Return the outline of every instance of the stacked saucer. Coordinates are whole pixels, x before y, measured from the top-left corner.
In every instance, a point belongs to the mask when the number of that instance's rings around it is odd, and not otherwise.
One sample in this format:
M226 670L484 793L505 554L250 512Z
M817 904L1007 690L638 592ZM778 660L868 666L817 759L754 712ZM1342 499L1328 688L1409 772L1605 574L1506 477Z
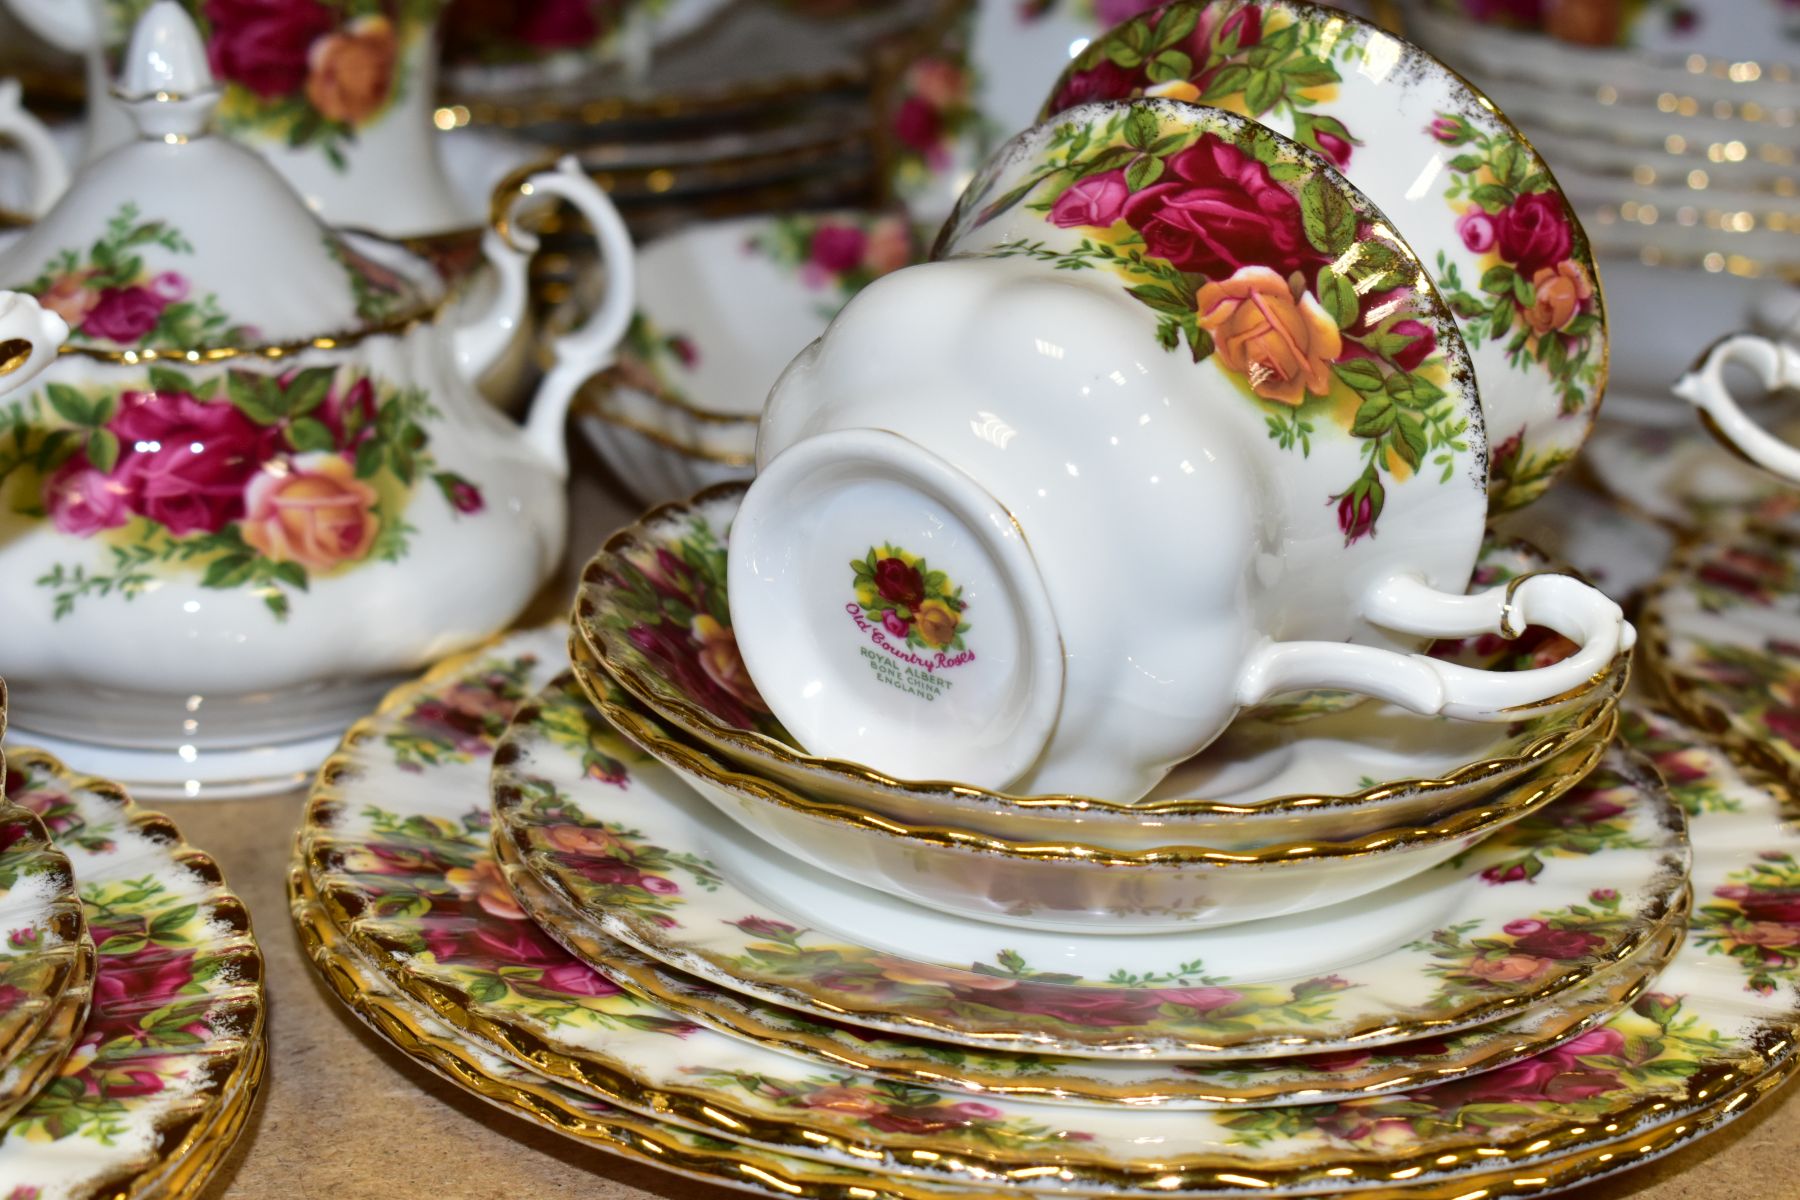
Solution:
M141 810L114 784L74 774L45 752L14 748L0 762L6 797L0 808L0 902L9 932L0 969L0 1185L10 1196L147 1198L196 1194L229 1151L250 1117L265 1066L262 962L243 904L224 887L215 863L185 842L167 818Z

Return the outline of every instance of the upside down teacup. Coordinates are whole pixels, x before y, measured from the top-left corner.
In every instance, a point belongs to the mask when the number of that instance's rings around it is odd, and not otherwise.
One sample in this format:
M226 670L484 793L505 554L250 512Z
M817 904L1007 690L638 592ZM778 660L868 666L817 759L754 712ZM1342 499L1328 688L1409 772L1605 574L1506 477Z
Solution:
M994 789L1134 799L1218 735L1241 709L1293 691L1334 688L1460 719L1515 720L1521 707L1553 702L1600 675L1633 637L1616 604L1573 578L1546 573L1466 596L1487 513L1480 416L1460 335L1393 227L1337 174L1254 122L1190 107L1144 102L1094 107L1082 153L1104 157L1120 144L1153 161L1195 148L1259 186L1266 210L1293 217L1293 229L1214 222L1200 232L1233 266L1212 280L1134 246L1044 240L900 270L862 291L773 388L758 441L758 472L731 532L727 586L744 664L775 715L809 753L851 760L903 779L947 779ZM1503 676L1416 654L1428 638L1521 633L1531 623L1556 629L1581 647L1561 664ZM1052 136L1040 129L1002 152L1033 181L1011 197L1044 208L1095 201L1078 190L1079 171L1029 166ZM1356 298L1379 287L1386 313L1371 320Z

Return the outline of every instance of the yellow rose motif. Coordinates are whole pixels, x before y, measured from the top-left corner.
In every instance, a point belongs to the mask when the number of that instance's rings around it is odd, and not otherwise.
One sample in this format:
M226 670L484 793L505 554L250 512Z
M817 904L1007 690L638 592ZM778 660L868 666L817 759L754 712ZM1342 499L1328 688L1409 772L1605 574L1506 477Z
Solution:
M933 598L922 602L915 614L916 628L921 638L930 646L940 649L950 644L955 638L961 617L944 601Z
M1224 281L1209 283L1198 292L1198 323L1213 336L1218 358L1230 371L1247 376L1253 393L1264 399L1297 407L1309 394L1324 395L1332 384L1331 366L1342 350L1342 339L1334 321L1308 292L1296 297L1286 278L1266 266L1246 266Z

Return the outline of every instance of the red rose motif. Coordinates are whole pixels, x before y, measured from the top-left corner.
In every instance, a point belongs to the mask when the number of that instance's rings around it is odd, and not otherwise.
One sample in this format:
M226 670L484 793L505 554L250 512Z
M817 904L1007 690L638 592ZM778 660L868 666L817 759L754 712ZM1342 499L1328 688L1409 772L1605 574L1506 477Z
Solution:
M1605 939L1599 935L1576 930L1547 928L1518 939L1514 944L1514 952L1554 960L1570 960L1583 957L1605 943Z
M172 1001L183 988L193 981L193 951L173 951L151 943L128 955L106 955L103 949L104 943L96 936L96 945L103 947L92 991L93 1005L89 1029L115 1035L123 1033L140 1036L141 1032L133 1018L152 1012Z
M1075 183L1056 200L1050 211L1051 222L1062 228L1080 226L1109 227L1122 217L1130 192L1122 169L1089 176Z
M208 56L214 74L267 99L295 93L303 86L308 73L308 55L315 40L333 29L336 23L332 11L315 0L205 0L203 12L210 29Z
M494 967L510 965L549 968L570 962L567 952L528 920L506 920L483 912L478 916L463 916L430 920L425 924L424 937L427 948L439 963Z
M1457 220L1457 230L1466 248L1475 254L1484 254L1493 249L1499 239L1498 229L1494 218L1481 209L1473 208Z
M1110 59L1103 58L1090 70L1072 73L1054 97L1051 107L1058 112L1086 103L1124 98L1130 96L1140 81L1137 75L1113 63Z
M609 979L581 962L570 960L560 965L546 968L538 979L539 987L562 994L593 997L601 997L619 994L622 990Z
M1340 170L1347 169L1351 160L1353 148L1352 143L1336 133L1321 130L1314 133L1314 139L1319 149L1323 151Z
M1753 891L1737 902L1750 920L1783 924L1800 924L1800 891L1794 890Z
M258 426L229 403L206 403L187 393L127 391L120 396L120 410L109 426L126 452L114 475L132 484L131 506L134 511L163 525L176 537L196 532L216 532L245 515L245 489L277 447L278 430Z
M365 375L340 392L335 386L312 415L321 421L332 433L334 445L340 450L351 451L374 434L378 405L373 382ZM284 389L291 381L291 376L282 380Z
M953 986L951 990L958 1000L1028 1015L1044 1016L1081 1026L1103 1028L1143 1024L1154 1019L1163 1000L1157 991L1145 989L1113 989L1037 983L1025 981L1008 988L993 990Z
M1140 14L1156 8L1164 0L1095 0L1095 13L1100 24L1108 27L1122 23Z
M752 728L755 720L750 711L731 690L719 684L700 662L700 650L686 629L664 622L655 626L635 625L627 634L632 644L666 674L680 692L716 718L736 728Z
M102 290L96 303L83 322L81 328L84 333L125 345L136 345L154 328L168 302L156 292L140 285L121 288L108 287Z
M1800 744L1800 709L1781 707L1774 707L1766 712L1763 719L1766 727L1774 734L1790 744ZM1748 680L1745 684L1753 684L1755 680Z
M943 136L943 123L940 113L923 99L917 96L909 96L902 103L893 119L893 131L902 144L920 154L927 154L937 147Z
M890 557L879 560L875 566L874 579L878 590L882 596L892 604L913 608L922 604L925 598L923 579L919 571L899 558Z
M815 231L810 241L809 252L810 260L814 265L831 274L842 274L856 268L861 264L867 240L863 230L850 225L824 224Z
M779 940L799 932L798 928L783 922L759 917L747 917L731 923L749 936Z
M1209 986L1158 990L1157 994L1163 1003L1191 1008L1197 1013L1203 1014L1238 1002L1243 998L1242 993L1231 989Z
M589 0L535 0L522 6L525 11L516 26L517 39L540 49L561 49L585 46L599 36L600 28Z
M1147 251L1180 269L1222 280L1245 266L1264 265L1284 276L1324 260L1304 238L1299 202L1271 177L1267 167L1215 134L1206 133L1195 145L1166 160L1164 180L1133 195L1124 208L1124 219L1145 238Z
M83 537L124 525L132 516L130 500L134 488L127 481L102 473L89 465L84 455L77 455L50 477L45 486L46 508L56 528L61 532Z
M1545 268L1553 268L1568 257L1573 247L1572 232L1561 205L1551 193L1531 193L1519 197L1507 208L1496 215L1497 246L1501 257L1516 266L1518 272L1529 279Z

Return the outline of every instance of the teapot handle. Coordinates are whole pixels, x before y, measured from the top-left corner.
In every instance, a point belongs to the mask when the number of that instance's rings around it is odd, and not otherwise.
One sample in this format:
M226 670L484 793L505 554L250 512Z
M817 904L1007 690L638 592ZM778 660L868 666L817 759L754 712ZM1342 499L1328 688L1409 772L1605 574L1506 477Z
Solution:
M631 321L635 297L635 261L632 241L623 221L603 190L582 170L574 156L565 156L552 168L539 169L515 183L508 181L496 189L492 224L483 237L483 253L496 272L498 285L492 304L456 331L455 346L459 367L466 378L478 378L500 356L515 335L528 301L527 265L538 244L536 236L514 224L513 217L521 199L548 194L570 201L588 220L596 237L607 286L601 303L579 326L551 342L552 365L536 392L525 425L527 439L560 476L568 472L564 430L568 409L580 387L611 363Z
M68 0L5 0L6 6L18 20L34 33L65 53L86 55L94 47L99 36L93 11L96 6L85 2L73 3Z
M19 80L8 78L0 81L0 139L13 141L23 154L31 183L31 193L28 202L29 215L40 218L61 196L69 184L69 169L65 157L42 122L24 107Z
M55 359L69 332L66 322L56 313L41 306L34 297L20 292L0 291L0 397L12 392L28 383Z
M1467 596L1438 592L1416 577L1395 575L1369 592L1363 609L1368 620L1396 631L1431 637L1463 637L1492 633L1515 639L1531 625L1545 626L1578 643L1577 652L1550 666L1514 671L1490 671L1374 647L1332 642L1268 642L1252 655L1238 682L1238 703L1249 707L1284 692L1315 689L1345 690L1395 703L1412 711L1474 721L1511 722L1533 710L1547 711L1607 672L1616 656L1635 645L1635 632L1618 605L1596 589L1568 575L1543 573L1520 576L1501 586Z
M1716 342L1695 366L1672 389L1697 409L1704 427L1730 451L1792 483L1800 484L1800 450L1763 429L1742 410L1725 384L1723 369L1734 363L1749 369L1769 392L1800 385L1800 349L1750 334L1735 334Z

